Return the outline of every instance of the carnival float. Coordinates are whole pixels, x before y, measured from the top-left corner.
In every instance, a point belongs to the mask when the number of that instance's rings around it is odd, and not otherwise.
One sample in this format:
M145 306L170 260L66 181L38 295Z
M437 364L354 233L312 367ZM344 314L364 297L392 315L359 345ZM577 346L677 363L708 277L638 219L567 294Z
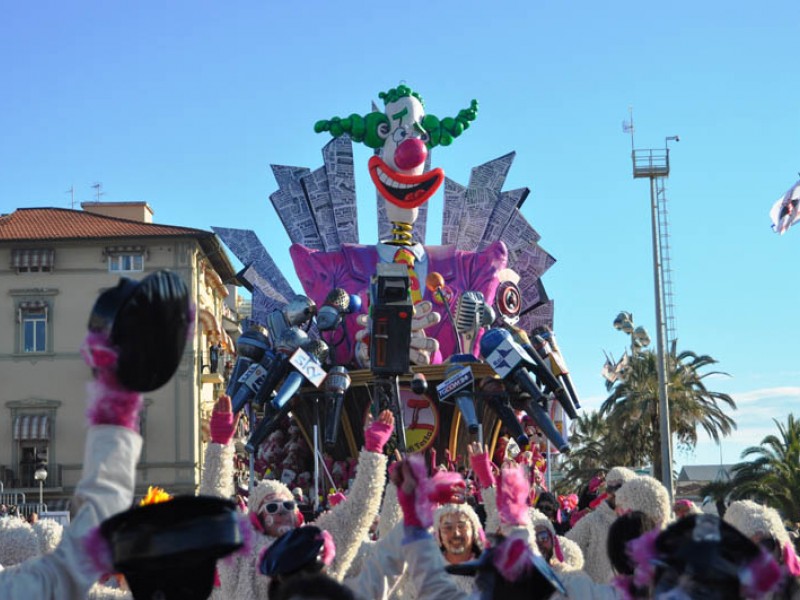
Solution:
M553 302L546 293L541 278L556 260L539 245L540 236L520 212L530 189L502 190L516 153L512 152L473 168L466 186L446 177L442 169L432 167L432 150L449 146L466 132L477 118L478 104L474 99L454 117L439 118L426 112L420 95L403 84L379 95L385 109L317 121L314 131L332 138L322 149L323 165L317 168L271 165L278 187L269 198L292 243L290 253L303 292L293 289L252 229L212 228L244 266L238 278L252 293L250 325L237 341L237 357L227 390L235 408L246 415L251 477L276 477L319 498L321 490L346 488L362 440L364 420L390 407L398 424L392 445L401 452L429 452L432 461L455 469L466 464L466 446L473 441L487 444L497 460L524 456L541 474L550 455L567 451L566 419L575 418L580 404L553 332ZM376 191L379 239L361 244L359 237L353 144L363 144L375 151L366 166ZM443 185L444 197L440 245L427 245L429 201Z

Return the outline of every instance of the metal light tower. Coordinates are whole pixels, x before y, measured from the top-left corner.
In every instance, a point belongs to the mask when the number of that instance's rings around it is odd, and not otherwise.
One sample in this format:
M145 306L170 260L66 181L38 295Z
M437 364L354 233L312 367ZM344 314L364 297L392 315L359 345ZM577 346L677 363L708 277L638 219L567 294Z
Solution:
M649 178L650 184L651 219L657 338L657 360L659 403L659 414L662 482L672 501L673 495L672 464L672 453L669 406L667 383L667 320L665 316L664 268L662 251L667 241L663 238L659 218L659 191L663 196L664 181L670 173L668 141L680 141L678 136L666 137L664 149L635 149L633 142L633 121L631 112L630 129L632 150L633 178Z

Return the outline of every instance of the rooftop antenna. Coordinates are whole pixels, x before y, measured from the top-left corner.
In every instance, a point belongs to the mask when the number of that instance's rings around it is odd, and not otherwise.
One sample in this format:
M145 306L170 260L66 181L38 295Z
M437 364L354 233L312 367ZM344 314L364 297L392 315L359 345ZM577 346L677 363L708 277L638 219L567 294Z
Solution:
M623 120L622 124L622 128L624 133L629 133L631 140L631 151L634 152L634 134L635 130L633 116L633 107L629 105L628 109L629 113L629 118L627 121Z
M96 182L91 186L94 190L95 188L96 196L96 200L95 200L98 204L100 201L100 197L105 193L101 191L102 189L102 183L100 182Z
M72 186L64 193L67 193L71 195L71 202L70 206L74 211L75 201L74 186Z

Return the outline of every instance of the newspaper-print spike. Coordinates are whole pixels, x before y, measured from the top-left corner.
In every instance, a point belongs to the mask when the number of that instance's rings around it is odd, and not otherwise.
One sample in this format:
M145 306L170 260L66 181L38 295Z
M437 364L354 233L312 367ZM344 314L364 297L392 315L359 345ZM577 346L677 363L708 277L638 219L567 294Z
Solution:
M270 199L291 241L318 250L324 250L324 246L300 180L311 172L308 168L277 165L271 165L274 175L279 186L279 190L270 195Z
M536 306L520 315L518 326L527 332L529 332L538 327L546 325L552 328L554 315L554 308L552 299Z
M304 192L317 230L319 234L325 251L335 251L341 249L329 191L328 175L324 166L304 176L300 180Z
M492 213L487 223L483 238L479 244L478 251L484 250L488 245L501 238L502 232L505 228L513 215L515 209L519 209L531 191L526 187L513 190L507 191L500 194L497 202L492 210Z
M287 304L288 299L276 297L270 280L264 278L253 265L249 265L237 275L252 292L255 298L256 293L260 294L259 307L268 313L281 308ZM266 321L262 321L252 317L262 325L266 325Z
M504 184L512 163L515 157L516 153L513 151L505 155L476 167L472 169L468 186L470 189L481 188L487 188L496 192L500 193Z
M254 231L219 227L211 227L214 232L233 253L242 264L253 268L265 282L263 293L282 305L287 303L294 294L293 289L260 241Z
M358 227L354 165L352 142L349 136L345 135L335 138L325 145L322 151L325 168L327 173L329 190L335 223L340 243L358 243Z
M464 208L465 197L467 188L451 179L446 177L445 182L444 202L442 224L442 232L441 245L455 245L458 235L458 228L461 221L461 215Z
M499 199L499 193L487 187L472 188L468 187L464 199L464 207L461 215L456 242L456 246L459 250L472 251L478 251L481 242L485 239L485 231L493 210Z
M506 244L509 250L519 250L530 244L537 243L541 237L527 221L518 209L514 209L510 218L499 239L503 240Z
M532 276L535 278L539 278L555 263L555 259L538 245L534 244L522 248L522 249L509 250L509 267L519 273L521 277Z
M254 289L252 295L250 320L264 327L267 327L267 317L275 308L270 298L269 298L258 289Z

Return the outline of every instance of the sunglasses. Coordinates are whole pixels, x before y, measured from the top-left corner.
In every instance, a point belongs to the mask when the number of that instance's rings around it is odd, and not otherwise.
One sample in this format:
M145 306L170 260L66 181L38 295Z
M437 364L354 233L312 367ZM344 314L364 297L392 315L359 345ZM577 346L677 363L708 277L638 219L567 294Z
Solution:
M606 491L609 492L614 493L619 490L622 486L622 485L623 484L620 483L616 484L608 484L606 487Z
M285 510L290 512L294 510L297 504L293 501L283 501L281 502L271 502L264 505L263 509L269 514L273 514L277 513L282 506Z
M535 535L536 540L539 542L546 542L551 540L551 536L549 531L544 530L542 531L537 531Z

